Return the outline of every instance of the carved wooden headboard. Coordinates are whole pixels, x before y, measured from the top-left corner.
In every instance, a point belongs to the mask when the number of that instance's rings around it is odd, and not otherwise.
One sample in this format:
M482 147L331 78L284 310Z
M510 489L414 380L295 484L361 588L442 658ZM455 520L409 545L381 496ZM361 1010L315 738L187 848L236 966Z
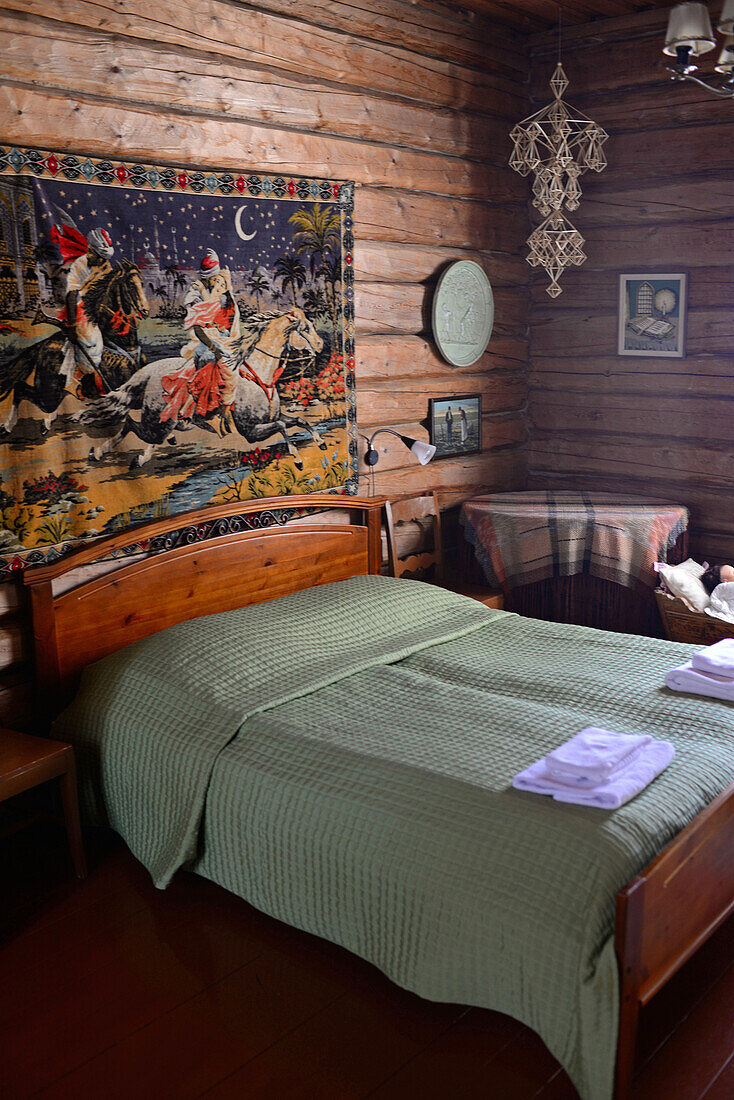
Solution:
M41 721L53 717L71 699L83 667L134 641L182 621L269 600L294 591L362 574L381 572L380 528L383 499L314 494L304 497L291 496L224 505L152 523L100 541L49 566L27 572L23 578L30 590L35 654L37 695L42 705ZM318 521L303 522L314 509L319 511ZM342 513L330 520L323 512Z

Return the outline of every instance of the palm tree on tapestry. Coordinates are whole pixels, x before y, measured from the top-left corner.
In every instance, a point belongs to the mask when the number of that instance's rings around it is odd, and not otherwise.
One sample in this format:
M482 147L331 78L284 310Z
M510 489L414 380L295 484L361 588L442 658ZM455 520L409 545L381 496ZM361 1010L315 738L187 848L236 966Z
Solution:
M319 313L325 313L328 309L328 304L323 291L317 287L311 287L304 292L303 299L305 312L313 317L317 317Z
M334 331L336 333L338 326L337 286L341 286L341 262L327 256L316 274L323 276L327 300Z
M187 280L185 275L181 270L177 270L174 279L176 288L180 291L184 290L187 285Z
M177 281L178 266L174 261L166 266L163 272L168 284L169 290L169 297L173 297L175 301L175 289Z
M161 302L161 308L158 313L162 315L164 308L164 303L167 304L170 302L170 298L168 289L164 283L160 283L156 286L151 282L148 283L150 290Z
M289 222L295 226L294 240L297 246L297 254L309 253L309 269L313 279L317 261L324 263L327 252L336 254L340 241L340 225L339 214L326 205L314 204L312 210L300 209L289 218Z
M296 289L300 289L306 281L306 269L293 255L285 255L276 262L274 272L275 278L281 279L283 292L290 286L293 298L293 304L297 307Z
M268 290L268 283L261 270L255 268L247 280L249 288L254 292L256 299L256 307L257 313L261 313L260 296Z

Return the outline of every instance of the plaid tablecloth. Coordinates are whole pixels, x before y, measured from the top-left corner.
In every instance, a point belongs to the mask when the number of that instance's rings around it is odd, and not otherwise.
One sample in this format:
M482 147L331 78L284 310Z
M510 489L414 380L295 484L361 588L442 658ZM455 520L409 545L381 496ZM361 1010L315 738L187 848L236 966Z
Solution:
M536 491L485 495L474 498L462 505L460 522L490 585L510 589L554 577L587 574L631 588L641 585L653 588L658 584L653 562L666 560L668 551L688 526L689 512L684 506L601 493L591 495L564 491Z

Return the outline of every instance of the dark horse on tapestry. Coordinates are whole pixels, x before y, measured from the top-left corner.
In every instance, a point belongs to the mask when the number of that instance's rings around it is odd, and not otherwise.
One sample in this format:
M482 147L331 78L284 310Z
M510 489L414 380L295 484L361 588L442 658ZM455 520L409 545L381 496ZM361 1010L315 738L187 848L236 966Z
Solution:
M123 260L85 290L82 296L84 311L102 334L104 349L98 370L83 375L78 389L69 391L71 382L64 370L64 360L68 348L69 332L65 321L38 311L33 323L57 326L59 332L35 342L0 364L0 430L7 434L12 431L17 421L19 403L27 399L44 413L42 428L44 434L49 431L66 392L74 392L81 398L99 397L100 390L95 383L95 374L99 377L102 389L111 390L123 384L144 365L137 329L138 321L148 315L149 308L139 268L129 260Z

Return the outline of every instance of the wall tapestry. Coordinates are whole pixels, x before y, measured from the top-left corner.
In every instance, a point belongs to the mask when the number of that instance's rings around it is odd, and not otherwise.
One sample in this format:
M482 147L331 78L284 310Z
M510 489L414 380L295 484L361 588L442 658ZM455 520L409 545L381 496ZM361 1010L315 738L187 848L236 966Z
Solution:
M353 183L167 167L0 146L0 573L55 559L80 540L111 534L158 517L188 512L212 503L317 491L356 493L358 481L354 376L353 241Z

